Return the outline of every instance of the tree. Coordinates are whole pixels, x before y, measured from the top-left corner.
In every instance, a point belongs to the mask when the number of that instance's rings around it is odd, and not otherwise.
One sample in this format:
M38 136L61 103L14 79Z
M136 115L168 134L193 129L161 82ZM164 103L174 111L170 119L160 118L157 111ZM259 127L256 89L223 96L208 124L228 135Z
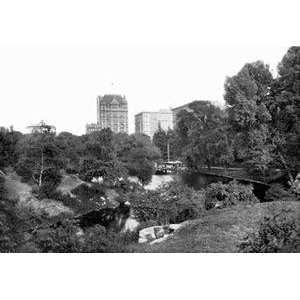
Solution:
M10 129L0 128L0 168L3 168L9 166L14 166L16 163L18 159L17 146L16 148L18 141L22 138L22 134L19 132L14 131L12 127Z
M234 76L226 79L225 86L225 92L224 99L226 100L229 123L235 131L247 131L253 128L257 128L262 123L270 121L270 116L265 104L265 100L269 92L271 83L273 79L270 71L269 70L269 66L260 61L252 63L248 63Z
M278 65L278 71L279 75L274 81L271 87L270 94L267 100L267 107L272 117L272 121L270 126L273 138L273 144L276 150L276 154L277 158L276 162L276 166L287 170L291 181L300 169L300 47L291 47Z
M25 243L25 238L24 233L30 228L34 227L40 220L40 218L36 218L34 214L30 210L18 205L18 200L6 199L6 193L4 183L4 178L0 176L0 253L7 253L18 252L21 245Z
M62 153L65 161L66 171L69 172L74 173L78 173L79 171L80 157L82 157L84 153L84 149L86 140L86 136L78 136L71 134L73 133L65 132L61 132L56 138L56 142Z
M104 129L98 132L95 132L87 136L87 140L84 151L84 156L80 164L80 173L81 177L85 180L90 181L94 178L103 177L104 180L109 184L115 185L116 181L120 178L126 176L126 171L118 159L115 150L113 140L113 132L109 129Z
M252 63L247 63L235 76L226 79L225 86L225 93L224 98L226 102L227 106L226 110L228 115L228 121L230 133L234 138L233 144L236 158L244 163L248 168L252 172L259 176L265 177L272 164L274 157L274 149L271 138L269 125L272 118L266 105L266 101L270 93L270 87L273 80L271 72L269 70L269 66L260 61Z
M152 144L150 138L145 135L132 135L120 134L115 136L115 147L118 158L126 168L130 176L137 176L142 183L145 184L151 181L152 176L155 172L155 163L160 157L160 153L159 149Z
M54 134L50 133L35 133L26 136L18 143L19 158L20 156L16 169L17 173L27 181L33 181L38 186L39 192L46 191L47 189L46 195L54 190L61 180L60 169L64 167L64 162L61 151L56 143Z
M163 160L167 160L168 158L168 137L166 132L159 126L158 130L157 130L153 136L153 143L160 151L162 155Z
M163 130L160 126L159 128L155 133L153 137L153 144L160 150L163 160L169 160L167 159L174 160L178 158L179 158L179 150L177 146L177 138L176 133L175 131L170 129L167 131Z
M180 140L179 143L183 149L183 157L184 155L188 168L196 170L206 165L209 169L212 165L228 165L231 160L231 149L225 128L225 114L221 109L206 101L195 101L185 110L180 112L178 116L177 133Z

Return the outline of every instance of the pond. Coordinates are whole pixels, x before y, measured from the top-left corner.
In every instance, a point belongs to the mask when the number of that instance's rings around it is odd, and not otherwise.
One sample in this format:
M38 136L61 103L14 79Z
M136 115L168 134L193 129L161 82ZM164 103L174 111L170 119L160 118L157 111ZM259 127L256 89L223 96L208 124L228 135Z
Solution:
M150 190L156 190L160 186L164 184L172 181L175 179L176 175L153 175L151 182L145 186L145 189ZM138 179L135 177L129 177L129 180L133 182L138 182Z

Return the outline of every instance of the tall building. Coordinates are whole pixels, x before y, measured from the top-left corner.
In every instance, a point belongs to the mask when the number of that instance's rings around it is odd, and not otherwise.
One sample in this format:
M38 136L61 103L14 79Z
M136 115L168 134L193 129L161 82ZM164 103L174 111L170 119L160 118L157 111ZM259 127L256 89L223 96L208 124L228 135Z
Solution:
M97 124L88 124L86 129L88 133L101 130L105 128L110 128L113 132L118 133L128 133L128 104L125 96L118 95L114 95L110 94L111 95L97 96Z
M142 112L136 115L135 116L135 133L142 134L146 134L152 139L154 134L158 129L160 126L163 130L167 131L169 129L173 129L173 114L171 110L159 110L161 111L153 112Z

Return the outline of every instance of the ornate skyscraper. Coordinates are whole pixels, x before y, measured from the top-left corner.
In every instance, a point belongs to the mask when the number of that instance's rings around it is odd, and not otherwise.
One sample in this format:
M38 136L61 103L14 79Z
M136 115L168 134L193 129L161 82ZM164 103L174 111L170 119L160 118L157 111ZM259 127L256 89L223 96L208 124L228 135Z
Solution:
M118 133L128 133L128 104L125 96L108 94L110 95L98 96L97 99L97 124L91 124L87 125L87 133L100 130L106 128L110 128L113 132Z

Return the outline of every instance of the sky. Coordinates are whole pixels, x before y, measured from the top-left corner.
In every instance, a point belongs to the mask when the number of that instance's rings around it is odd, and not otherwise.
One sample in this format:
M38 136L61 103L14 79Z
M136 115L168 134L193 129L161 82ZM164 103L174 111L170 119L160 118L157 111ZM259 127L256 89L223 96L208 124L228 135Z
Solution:
M283 28L274 24L275 15L283 12L279 6L273 5L272 24L266 16L267 6L255 6L256 1L252 1L252 5L241 5L237 1L228 1L236 6L234 11L230 9L230 4L216 8L215 3L200 6L193 1L189 1L183 6L178 5L176 1L156 6L156 0L144 7L136 1L129 1L125 6L123 2L110 1L103 7L99 7L96 1L54 1L46 7L42 6L39 1L18 2L14 1L4 9L0 7L0 104L0 127L13 125L15 129L26 133L26 127L42 120L57 127L58 132L67 131L77 134L85 134L85 124L96 122L96 96L108 93L115 93L125 95L129 105L129 131L134 133L134 114L144 111L173 108L195 100L209 100L218 105L223 105L224 84L226 77L235 75L245 63L261 60L268 64L275 75L277 65L290 46L295 44L294 38L297 34L296 23L289 27L288 34L284 34ZM270 24L268 29L263 28L265 23ZM245 18L245 8L250 17ZM13 18L8 17L8 12L13 13Z

